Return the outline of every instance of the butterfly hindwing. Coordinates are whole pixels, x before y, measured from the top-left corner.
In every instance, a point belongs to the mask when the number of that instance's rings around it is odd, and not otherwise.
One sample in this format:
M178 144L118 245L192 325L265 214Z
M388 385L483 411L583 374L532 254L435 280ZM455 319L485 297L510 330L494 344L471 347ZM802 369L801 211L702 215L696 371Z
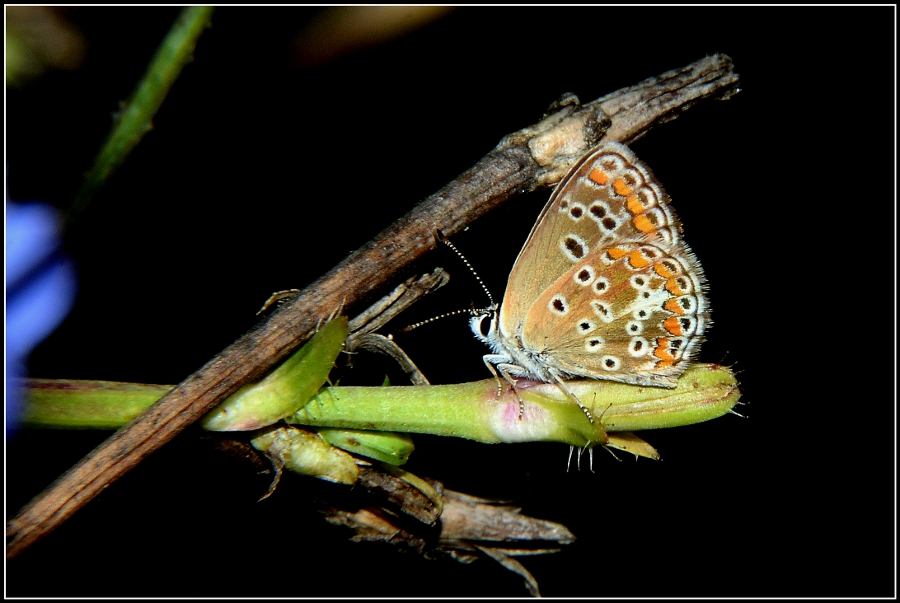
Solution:
M650 243L624 243L592 252L538 296L526 315L521 335L523 348L542 352L547 365L566 375L605 379L635 384L672 385L673 379L683 371L697 349L709 319L700 267L687 249L676 255Z

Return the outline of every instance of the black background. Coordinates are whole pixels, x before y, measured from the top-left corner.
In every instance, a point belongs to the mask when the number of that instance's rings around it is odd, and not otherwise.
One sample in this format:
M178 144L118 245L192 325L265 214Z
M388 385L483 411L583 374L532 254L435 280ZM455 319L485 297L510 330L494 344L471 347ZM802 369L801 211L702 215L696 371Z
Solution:
M894 8L572 8L464 8L407 36L308 70L291 61L291 41L316 11L302 8L220 8L143 141L82 219L80 236L69 250L79 269L78 303L64 324L32 354L32 376L177 384L252 326L260 304L276 289L302 288L484 155L506 134L537 121L550 103L568 90L587 101L714 53L731 55L743 91L728 102L703 102L632 146L667 188L708 278L714 322L700 360L734 365L742 384L745 420L731 415L700 425L643 434L663 455L662 463L595 456L595 471L565 472L567 448L557 444L493 446L421 436L408 469L472 494L513 500L531 515L562 522L579 538L557 555L522 559L547 596L889 596L893 593L895 525L893 313ZM257 503L269 480L204 449L191 431L158 452L53 533L7 565L6 589L13 596L522 596L522 580L486 559L469 566L396 552L386 545L353 543L304 507L310 480L290 476L268 501ZM7 95L7 155L10 198L68 204L110 127L111 115L128 95L179 11L174 8L78 8L65 13L89 40L88 55L80 71L51 73ZM8 518L109 433L24 431L7 442L6 509ZM455 238L497 297L548 190L515 199ZM486 378L481 347L460 317L412 332L399 340L434 384ZM416 268L443 266L454 276L449 286L411 311L408 321L483 302L480 290L451 254L439 249ZM377 384L388 365L372 358L350 381Z

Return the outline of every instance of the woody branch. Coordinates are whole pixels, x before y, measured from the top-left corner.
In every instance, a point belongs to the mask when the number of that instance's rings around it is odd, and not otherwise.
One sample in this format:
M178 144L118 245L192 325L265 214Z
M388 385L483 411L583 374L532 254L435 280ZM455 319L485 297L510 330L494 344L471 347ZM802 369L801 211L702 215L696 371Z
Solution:
M605 141L633 142L655 125L670 120L695 103L706 98L728 98L736 92L739 79L728 56L716 54L580 106L575 98L561 99L540 122L505 137L496 148L475 165L352 254L208 362L140 416L127 424L37 496L7 524L7 558L14 556L52 530L146 457L247 383L257 379L305 342L312 334L318 322L341 306L352 309L364 297L389 284L392 276L434 248L436 229L450 236L520 192L530 191L556 183L575 161L593 147Z

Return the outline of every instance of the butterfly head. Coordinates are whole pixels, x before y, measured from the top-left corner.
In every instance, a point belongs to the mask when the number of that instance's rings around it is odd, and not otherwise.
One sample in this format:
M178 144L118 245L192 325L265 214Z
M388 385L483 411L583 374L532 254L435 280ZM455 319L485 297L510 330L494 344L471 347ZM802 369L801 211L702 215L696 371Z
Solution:
M470 327L478 340L490 345L490 340L496 339L498 331L498 309L499 307L497 303L493 303L485 308L470 310ZM490 318L490 321L487 333L483 331L483 323L486 318Z

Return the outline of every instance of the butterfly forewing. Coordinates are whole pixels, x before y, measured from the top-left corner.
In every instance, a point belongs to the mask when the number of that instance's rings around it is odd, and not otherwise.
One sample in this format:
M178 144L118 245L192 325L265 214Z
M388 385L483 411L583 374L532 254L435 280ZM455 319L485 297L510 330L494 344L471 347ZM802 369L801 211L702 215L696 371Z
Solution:
M515 335L533 301L565 272L590 252L620 242L647 240L674 246L680 239L678 222L668 203L668 197L647 168L639 162L629 148L617 143L607 143L582 159L562 180L544 208L520 253L510 275L501 311L500 327L508 335Z

